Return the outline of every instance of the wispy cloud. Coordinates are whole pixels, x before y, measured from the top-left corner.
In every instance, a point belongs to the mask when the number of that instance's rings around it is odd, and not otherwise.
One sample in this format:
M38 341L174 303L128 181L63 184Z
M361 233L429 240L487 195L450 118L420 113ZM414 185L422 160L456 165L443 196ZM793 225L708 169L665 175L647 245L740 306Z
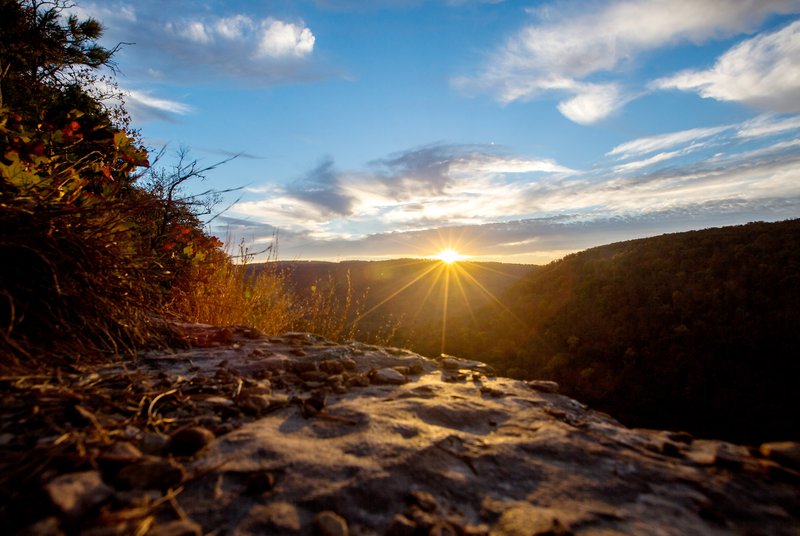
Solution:
M674 89L697 92L702 97L725 101L741 102L768 111L780 113L793 113L800 112L800 49L800 20L777 31L760 35L740 43L721 56L712 68L705 70L688 70L653 82L652 87L659 89Z
M109 84L106 80L101 78L93 82L94 89L102 96L102 100L110 104L118 104L122 101L126 110L135 122L143 122L151 120L175 121L176 117L190 114L194 111L193 107L183 102L155 96L151 90L136 90Z
M621 159L636 157L690 143L696 144L721 133L730 130L733 126L719 126L721 127L699 128L691 129L635 139L617 146L607 153L609 156L613 156Z
M758 2L743 2L736 0L614 0L605 2L582 2L561 6L557 12L548 6L528 10L537 20L510 37L491 57L483 71L477 78L462 78L455 80L456 85L492 91L500 101L529 100L553 93L563 96L558 108L568 119L585 124L594 123L608 116L643 90L624 89L620 83L612 80L600 82L591 79L594 75L613 73L636 62L642 53L668 46L688 42L697 44L754 30L771 14L798 11L800 4L795 0L765 0Z

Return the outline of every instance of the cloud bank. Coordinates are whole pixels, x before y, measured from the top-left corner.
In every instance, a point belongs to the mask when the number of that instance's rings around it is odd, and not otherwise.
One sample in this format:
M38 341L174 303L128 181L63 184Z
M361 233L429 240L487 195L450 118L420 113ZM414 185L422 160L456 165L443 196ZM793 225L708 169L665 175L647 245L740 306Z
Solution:
M434 144L410 149L369 162L360 170L340 170L329 157L301 177L282 186L273 184L252 191L254 198L236 204L229 213L242 221L273 225L292 236L281 240L281 251L291 258L346 258L415 255L429 255L444 233L461 232L460 244L467 254L488 258L514 255L527 260L564 255L566 249L556 247L560 240L579 249L614 239L616 228L620 239L664 224L661 232L760 219L784 219L800 215L800 115L762 115L741 123L686 130L636 139L616 146L590 170L573 170L552 160L516 154L495 146Z
M521 29L492 54L483 70L477 77L456 79L455 84L463 88L489 91L501 102L524 101L554 95L561 99L557 109L568 118L580 124L592 124L607 117L643 92L646 88L629 88L613 77L621 71L635 67L645 53L686 43L697 45L716 39L726 38L755 30L771 15L800 12L800 3L796 0L764 0L757 2L733 0L615 0L606 2L577 2L560 7L557 12L547 5L527 10L537 21ZM785 94L796 89L797 80L783 70L788 67L797 73L795 28L789 27L782 33L758 37L737 47L721 58L716 67L708 72L686 72L656 83L651 88L664 89L669 87L699 90L704 96L763 105L766 109L782 112L797 112L793 106L775 107L774 102L786 103ZM748 82L741 83L740 76L754 75ZM780 97L770 97L770 89L780 92Z

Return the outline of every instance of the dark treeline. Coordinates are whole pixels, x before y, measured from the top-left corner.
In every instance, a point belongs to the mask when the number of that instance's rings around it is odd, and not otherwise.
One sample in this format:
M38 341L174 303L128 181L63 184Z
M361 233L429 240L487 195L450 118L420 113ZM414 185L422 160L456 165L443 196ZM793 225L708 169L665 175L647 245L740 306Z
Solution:
M633 426L685 429L698 435L747 442L800 438L796 405L796 384L800 367L800 219L778 223L759 223L675 234L606 245L575 254L536 270L502 296L504 307L488 305L473 319L465 316L448 324L448 352L490 362L503 373L514 377L558 380L564 392Z

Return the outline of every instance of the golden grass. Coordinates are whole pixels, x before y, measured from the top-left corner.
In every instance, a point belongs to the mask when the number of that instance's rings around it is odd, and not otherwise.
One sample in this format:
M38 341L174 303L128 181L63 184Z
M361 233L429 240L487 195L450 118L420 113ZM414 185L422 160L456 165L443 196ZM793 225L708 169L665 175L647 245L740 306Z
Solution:
M230 255L205 264L187 289L175 290L166 310L186 321L221 326L241 325L255 328L267 335L277 335L289 331L303 331L315 333L333 341L351 340L355 335L357 322L348 319L357 317L358 303L354 303L349 276L343 293L339 293L333 277L319 280L310 288L299 293L291 287L287 273L280 270L274 256L260 266L252 263L254 255L240 244L239 263L234 263Z

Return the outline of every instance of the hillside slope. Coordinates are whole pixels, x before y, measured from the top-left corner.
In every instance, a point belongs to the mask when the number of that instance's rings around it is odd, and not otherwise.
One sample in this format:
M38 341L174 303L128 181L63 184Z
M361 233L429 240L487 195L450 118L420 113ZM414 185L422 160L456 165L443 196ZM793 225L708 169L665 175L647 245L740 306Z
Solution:
M511 376L523 378L542 377L559 381L567 393L632 425L687 429L702 436L754 442L777 438L800 438L794 392L800 368L797 357L800 334L800 219L777 223L760 223L667 235L612 244L574 254L536 270L503 296L505 307L486 307L474 319L466 317L448 328L449 352L487 361Z

